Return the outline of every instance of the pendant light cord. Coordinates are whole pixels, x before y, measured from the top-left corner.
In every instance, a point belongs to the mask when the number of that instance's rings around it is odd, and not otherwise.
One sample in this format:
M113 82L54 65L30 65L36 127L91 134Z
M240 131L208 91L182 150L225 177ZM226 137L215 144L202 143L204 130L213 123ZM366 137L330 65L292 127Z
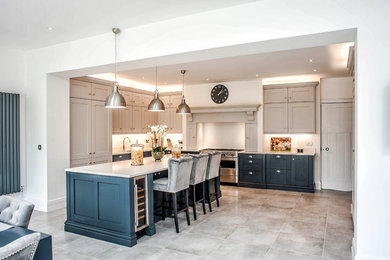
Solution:
M117 33L115 33L115 82L117 82Z
M155 68L155 81L156 93L158 91L157 86L158 85L157 82L157 65Z

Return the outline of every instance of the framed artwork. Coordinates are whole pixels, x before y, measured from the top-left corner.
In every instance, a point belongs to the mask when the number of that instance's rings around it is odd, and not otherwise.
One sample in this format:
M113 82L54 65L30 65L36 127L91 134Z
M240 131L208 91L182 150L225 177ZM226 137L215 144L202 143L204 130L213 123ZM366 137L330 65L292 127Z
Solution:
M291 152L291 137L271 137L271 151L280 151Z

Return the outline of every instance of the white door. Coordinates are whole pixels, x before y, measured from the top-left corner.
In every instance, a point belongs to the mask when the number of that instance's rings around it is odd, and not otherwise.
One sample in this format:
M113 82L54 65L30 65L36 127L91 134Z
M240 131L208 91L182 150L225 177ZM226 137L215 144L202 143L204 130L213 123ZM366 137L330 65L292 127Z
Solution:
M111 110L106 108L105 107L105 102L99 101L92 101L92 153L94 157L108 156L109 157L112 153L112 141Z
M334 103L332 104L322 104L322 128L321 145L322 149L321 154L322 176L322 188L343 191L352 191L352 172L351 168L352 140L352 103Z
M76 98L71 98L70 101L70 150L71 150L70 154L71 160L90 159L92 153L91 122L91 100L80 99Z

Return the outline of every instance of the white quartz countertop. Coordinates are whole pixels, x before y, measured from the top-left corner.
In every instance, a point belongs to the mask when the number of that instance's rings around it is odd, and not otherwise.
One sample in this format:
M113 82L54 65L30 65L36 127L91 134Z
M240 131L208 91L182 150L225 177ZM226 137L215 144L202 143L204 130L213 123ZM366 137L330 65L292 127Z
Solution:
M140 166L131 166L131 162L130 160L108 163L99 164L87 166L71 168L65 169L66 172L71 172L88 174L115 177L127 178L131 178L148 174L161 171L167 170L168 166L167 162L169 158L167 157L163 158L160 162L155 162L154 158L148 157L143 160L144 164Z
M238 153L251 154L267 154L284 155L304 155L313 156L317 153L311 151L307 151L302 153L292 152L274 152L270 151L260 152L249 152L243 151Z

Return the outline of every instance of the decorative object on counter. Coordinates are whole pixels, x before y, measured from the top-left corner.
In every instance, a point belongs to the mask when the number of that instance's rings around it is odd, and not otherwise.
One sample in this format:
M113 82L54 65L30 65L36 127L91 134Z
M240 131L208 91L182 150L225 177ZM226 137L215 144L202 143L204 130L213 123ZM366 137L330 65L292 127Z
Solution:
M221 104L225 102L228 98L229 94L229 92L226 86L219 84L215 86L214 86L212 90L211 91L211 98L214 103Z
M177 159L181 158L181 148L176 146L173 148L172 149L172 158L176 158Z
M279 151L291 152L291 137L271 137L271 151L276 151L281 152Z
M298 153L303 153L303 148L300 148L298 149L297 150Z
M123 140L122 143L122 150L125 151L126 151L126 141L127 139L130 145L131 143L131 142L130 138L126 136Z
M182 140L178 140L179 146L182 150L183 147L183 141Z
M155 77L156 77L155 81L156 87L153 100L150 103L148 107L148 111L154 112L158 112L165 111L165 106L163 102L159 99L159 93L157 87L157 65L155 68Z
M190 114L191 112L191 111L190 107L186 104L184 94L184 75L186 72L186 70L181 70L182 78L183 76L183 80L182 93L183 91L181 103L178 105L176 109L176 113L181 114Z
M126 108L126 103L124 98L119 92L118 87L119 89L119 84L117 81L117 34L121 33L119 28L113 28L112 30L115 35L115 80L113 84L114 85L113 92L106 98L105 105L106 108Z
M134 166L138 166L143 165L143 151L144 145L138 143L138 139L136 142L136 143L131 145L131 165Z
M154 125L149 127L151 131L147 133L151 139L152 143L152 154L153 158L157 161L160 161L164 156L164 150L167 148L163 146L164 144L164 138L167 134L167 131L166 133L168 127L165 125Z
M172 142L170 138L167 138L167 147L170 149L174 148L173 147Z

